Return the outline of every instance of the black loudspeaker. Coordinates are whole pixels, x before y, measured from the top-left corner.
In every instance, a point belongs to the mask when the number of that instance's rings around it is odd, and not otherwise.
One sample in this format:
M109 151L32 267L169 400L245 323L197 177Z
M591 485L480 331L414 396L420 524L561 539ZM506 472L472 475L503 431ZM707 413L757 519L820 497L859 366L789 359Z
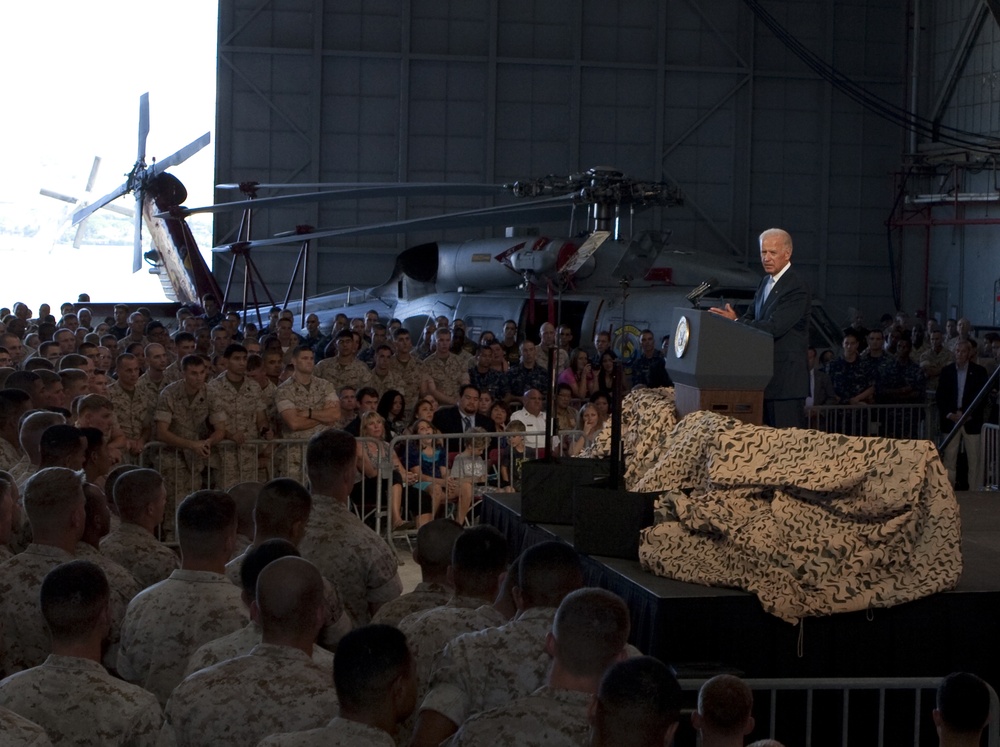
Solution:
M660 493L638 493L603 485L577 485L573 490L573 505L574 546L577 551L585 554L634 560L638 560L639 536L641 530L653 524L654 514L654 502Z
M608 459L564 458L566 459L525 461L522 466L521 488L522 506L522 519L534 524L564 524L569 525L574 523L574 487L594 484L609 477L611 463Z

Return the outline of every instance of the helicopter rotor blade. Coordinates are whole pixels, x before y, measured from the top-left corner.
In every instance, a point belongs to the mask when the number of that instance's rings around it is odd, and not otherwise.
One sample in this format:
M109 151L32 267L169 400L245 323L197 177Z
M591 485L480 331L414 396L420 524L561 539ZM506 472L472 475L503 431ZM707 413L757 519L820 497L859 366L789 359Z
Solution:
M71 225L75 226L96 211L129 191L129 182L127 181L119 186L114 190L95 201L85 206L80 208L73 213Z
M451 228L472 226L499 225L529 219L539 222L564 218L572 207L576 195L563 195L520 205L507 205L475 210L463 211L443 216L435 216L362 226L355 226L318 230L310 233L281 235L275 238L241 243L244 248L255 248L299 243L305 240L338 237L342 238L368 235L402 233L414 230ZM226 253L231 252L233 244L213 248L213 252Z
M205 147L211 142L211 137L210 132L207 132L200 137L169 156L155 163L146 170L148 180L167 169L179 164L185 161Z
M357 188L388 187L396 186L396 182L326 182L304 183L293 182L287 183L259 183L251 181L240 183L223 183L215 185L216 189L223 190L240 190L245 185L249 185L256 189L272 189L276 190L297 189L341 190ZM479 188L489 190L478 194L491 194L495 191L500 192L508 191L504 185L494 185L479 183L427 182L408 182L413 185L438 185L445 189L449 188L459 190L456 194L467 194L461 190Z
M142 247L143 198L142 190L136 190L136 206L134 218L134 246L132 271L136 274L142 267L143 256Z
M137 154L136 163L143 163L145 158L145 151L147 138L149 131L149 95L147 91L140 96L139 111L138 138Z
M172 213L159 213L155 217L186 216L199 213L215 213L271 206L286 206L302 203L373 198L452 194L467 196L491 196L505 191L501 185L431 183L385 183L387 184L351 185L347 188L331 191L315 192L251 199L194 208L179 207Z
M95 156L91 170L86 183L85 192L89 193L92 191L101 162L100 156Z

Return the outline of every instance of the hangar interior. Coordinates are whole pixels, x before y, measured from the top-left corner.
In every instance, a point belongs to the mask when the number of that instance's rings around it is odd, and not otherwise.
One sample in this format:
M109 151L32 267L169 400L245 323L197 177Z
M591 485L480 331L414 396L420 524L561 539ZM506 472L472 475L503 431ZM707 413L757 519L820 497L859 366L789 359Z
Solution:
M635 229L670 230L672 246L728 256L758 271L756 235L769 226L785 227L795 238L794 260L834 320L848 322L856 308L870 323L886 312L970 317L976 325L996 325L1000 271L992 253L1000 211L996 157L1000 149L999 5L994 0L672 0L560 0L223 0L220 4L216 157L217 181L304 182L450 181L495 183L610 166L640 180L671 182L684 193L684 206L649 210L636 216ZM385 283L401 250L434 239L462 240L502 234L502 229L475 228L312 242L309 294ZM494 198L451 196L327 203L257 211L253 235L263 237L302 224L325 227L381 222L485 206ZM256 262L268 282L287 284L295 249L257 249ZM216 216L215 243L232 240L239 215ZM215 271L224 278L230 259L216 254Z

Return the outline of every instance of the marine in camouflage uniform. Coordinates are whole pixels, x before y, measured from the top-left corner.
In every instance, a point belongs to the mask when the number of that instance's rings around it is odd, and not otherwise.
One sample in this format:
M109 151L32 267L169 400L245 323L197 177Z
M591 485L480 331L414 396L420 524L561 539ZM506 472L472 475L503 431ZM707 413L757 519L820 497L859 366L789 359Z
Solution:
M218 663L249 654L255 646L261 643L262 629L256 622L250 621L246 626L230 634L204 644L190 657L185 672L185 677ZM328 673L332 672L334 657L332 653L318 645L313 645L312 662Z
M38 725L5 708L0 707L0 733L3 737L5 747L52 747L52 743L44 729Z
M39 605L39 594L42 583L47 573L60 564L73 560L73 555L55 546L32 543L26 549L0 566L0 665L0 673L7 675L42 664L51 650L51 640Z
M118 661L118 671L126 680L140 685L154 694L161 704L165 704L173 688L180 682L191 654L203 644L244 627L248 616L239 591L222 573L178 569L166 580L140 593L129 605L123 626Z
M256 744L265 737L278 732L311 729L325 724L337 713L338 707L330 670L318 667L305 652L295 647L260 643L247 655L225 661L191 675L176 688L167 703L163 728L164 744L174 743L180 747L199 745L231 745L238 747Z
M336 589L345 608L357 626L367 625L371 618L370 605L379 606L399 596L402 590L395 553L375 532L368 527L343 503L329 496L313 495L312 507L305 535L299 546L302 556L314 564L325 578L336 579Z
M589 743L589 729L587 710L592 694L543 686L529 696L504 706L480 714L466 721L448 744L452 747L571 747L586 747Z
M138 582L142 590L168 578L173 571L179 568L179 558L171 549L159 541L144 528L130 522L122 521L120 525L101 540L100 547L101 554L129 569Z
M197 442L221 438L221 426L222 416L213 407L204 386L193 397L186 392L185 381L181 380L169 385L161 392L154 415L154 423L158 426L157 441L162 437L162 428L166 427L170 433L179 438ZM187 495L208 485L211 473L217 469L218 461L212 457L207 458L189 448L181 448L163 447L160 457L158 470L163 478L167 494L167 505L164 516L163 528L166 536L172 536L174 516L177 504Z
M278 386L275 393L276 409L279 415L289 410L304 409L321 410L340 403L334 385L313 374L307 384L300 383L295 376L289 378ZM293 430L285 423L283 429L283 438L301 441L301 445L292 444L276 450L273 477L290 477L301 482L305 483L303 468L306 443L312 436L328 427L318 422L315 426L301 430Z
M501 398L521 398L524 392L534 388L543 393L548 390L548 372L537 364L528 369L520 364L509 367L504 378L501 390Z
M458 400L460 386L468 382L468 366L461 356L450 353L444 356L436 353L425 359L421 364L420 370L423 380L431 379L438 392L443 396L442 405L448 405L455 404Z
M100 554L98 550L89 544L81 541L76 544L75 558L91 561L105 573L110 589L111 630L109 636L109 644L103 659L105 666L115 667L122 623L129 603L141 590L138 582L128 570L109 558Z
M325 726L316 729L295 733L273 735L260 742L258 747L395 747L395 743L388 732L356 721L336 717Z
M248 442L262 437L261 432L267 425L263 397L259 384L245 375L239 383L229 379L225 372L208 382L207 388L212 410L218 413L219 421L225 428L227 439L237 438ZM225 489L242 482L253 482L258 480L258 446L229 441L219 445L221 468L219 488ZM244 362L247 354L243 353Z
M431 677L429 692L419 708L439 712L458 726L465 722L470 715L495 708L530 694L543 685L552 660L545 648L547 635L551 628L557 609L553 607L532 607L522 612L518 617L504 625L458 636L445 646Z
M114 678L98 663L89 659L52 654L41 665L14 675L0 682L0 704L43 726L54 743L60 745L126 745L137 747L156 745L163 714L154 696L141 688ZM5 745L9 744L5 734L0 740Z
M371 373L367 365L353 357L346 361L340 356L333 358L326 358L317 364L314 375L332 384L335 392L348 385L352 386L358 389L370 385Z
M388 602L381 607L372 618L371 623L391 625L398 628L401 621L405 618L437 607L446 605L453 595L453 589L438 583L430 582L419 582L412 592L402 595Z

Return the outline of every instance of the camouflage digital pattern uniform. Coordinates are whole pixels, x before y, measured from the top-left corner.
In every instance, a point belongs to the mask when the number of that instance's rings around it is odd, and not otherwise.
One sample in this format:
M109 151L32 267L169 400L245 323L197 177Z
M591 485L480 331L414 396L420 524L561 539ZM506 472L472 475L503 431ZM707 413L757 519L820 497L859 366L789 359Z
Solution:
M0 704L42 726L56 745L102 746L123 745L138 747L157 745L162 713L154 696L139 687L115 679L97 662L82 658L52 654L40 666L15 674L0 682ZM5 735L0 741L8 745Z
M276 409L279 415L286 410L301 408L321 409L339 402L334 385L314 374L307 385L301 384L292 377L281 383L277 388L275 394ZM276 450L273 477L290 477L303 483L306 482L303 469L305 444L313 435L327 429L326 425L319 424L305 430L291 431L285 426L282 438L302 441L302 445L292 444Z
M435 354L422 361L420 371L423 379L430 378L434 381L436 388L443 394L457 401L460 384L467 376L468 372L465 360L460 356L451 353L443 358Z
M422 701L428 690L431 676L441 652L449 641L462 634L504 624L507 620L492 605L483 603L481 599L456 595L452 597L446 605L413 615L402 620L398 627L406 636L415 665L417 680L417 704ZM403 743L409 740L415 726L417 714L416 710L400 727Z
M342 387L350 385L358 389L369 385L371 378L371 372L366 364L354 358L345 364L341 362L339 357L327 358L316 364L314 371L314 376L319 377L333 385L335 392L339 392Z
M105 573L110 589L111 630L109 636L109 644L103 658L104 665L110 668L115 667L120 640L121 629L127 608L131 600L142 590L134 576L122 566L105 556L90 545L82 541L77 543L75 550L75 558L88 560L98 566Z
M477 715L465 722L451 740L443 743L452 747L557 747L586 747L589 743L589 729L587 709L592 697L589 693L559 689L543 686L528 696L501 707Z
M544 684L552 659L545 650L546 638L554 620L556 609L548 607L526 609L518 617L504 625L458 636L446 645L431 676L429 692L418 710L433 710L449 718L456 726L463 724L470 715L495 708L532 693Z
M113 410L120 428L128 439L137 440L141 438L143 430L152 427L152 417L158 397L150 387L141 387L137 384L135 388L129 393L117 380L108 386L108 399L112 401ZM127 453L122 456L131 457L135 456Z
M258 415L264 415L265 409L260 384L246 376L238 388L223 373L208 382L207 388L212 407L219 415L219 422L224 425L227 433L238 433L251 442L259 437L257 422ZM256 481L258 477L257 445L239 445L230 441L224 441L216 447L220 450L221 473L218 485L223 491L241 482Z
M7 561L14 556L14 552L6 545L0 545L0 564Z
M528 369L519 364L511 366L506 373L501 392L502 397L509 395L520 398L528 389L537 389L544 394L548 389L548 373L546 369L536 363L532 368Z
M52 747L52 744L45 730L40 726L5 708L0 707L0 732L3 736L3 744L7 747Z
M408 616L445 605L453 595L453 589L438 583L419 582L412 592L402 595L388 602L381 607L372 618L371 623L391 625L398 628L401 621Z
M258 747L395 747L395 743L388 733L380 729L340 717L336 717L325 726L316 729L300 732L273 735L260 742Z
M334 648L341 638L352 630L354 626L350 616L346 612L336 587L329 579L323 576L325 609L327 618L327 623L319 634L318 641L320 645ZM247 550L251 549L252 545L227 563L225 572L228 579L238 587L242 589L240 574Z
M23 451L9 442L5 438L0 438L0 470L11 472L25 455Z
M246 626L232 633L204 644L193 654L189 660L184 674L185 678L197 671L224 661L249 654L254 647L261 643L262 631L259 625L251 620ZM314 644L312 659L317 666L332 674L334 655L320 646Z
M190 675L175 689L166 707L163 728L164 744L175 744L179 747L209 746L213 747L254 745L271 734L315 728L326 723L337 714L338 708L331 670L319 667L302 651L292 647L260 643L247 655L225 661Z
M166 703L171 691L181 680L191 654L203 644L243 627L248 619L248 613L242 602L240 592L225 576L213 572L178 569L167 579L141 592L129 605L123 626L117 668L123 678L141 686L153 693L162 705Z
M486 390L490 393L494 400L499 399L504 385L504 381L505 377L504 372L490 368L484 373L479 371L478 365L473 365L468 370L469 383L476 387L480 391Z
M175 552L158 540L143 527L127 522L123 522L102 539L100 545L100 553L121 565L128 568L136 579L142 590L168 578L173 571L179 568L179 559Z
M72 555L57 547L33 543L21 552L0 566L0 671L4 676L42 664L51 651L51 643L47 627L40 609L39 596L41 585L47 573L60 564L74 559Z
M299 546L302 557L313 563L324 577L335 580L340 599L356 626L367 625L371 618L369 605L381 605L399 596L402 590L396 555L384 540L365 524L342 503L329 496L313 495L312 508L305 535Z
M403 394L406 406L405 414L409 416L412 412L415 405L419 399L420 386L423 375L421 371L421 361L412 355L405 363L394 357L390 363L391 368L390 389L396 389Z
M216 422L220 419L211 406L207 391L203 388L194 397L188 398L183 380L164 387L157 402L154 415L154 425L161 422L168 424L170 432L181 438L198 441L207 438L210 433L209 422ZM206 459L190 450L163 447L160 457L158 470L163 478L167 494L167 504L163 525L168 536L172 534L176 507L186 495L207 485L206 470L210 468L214 471L218 463L214 457Z

